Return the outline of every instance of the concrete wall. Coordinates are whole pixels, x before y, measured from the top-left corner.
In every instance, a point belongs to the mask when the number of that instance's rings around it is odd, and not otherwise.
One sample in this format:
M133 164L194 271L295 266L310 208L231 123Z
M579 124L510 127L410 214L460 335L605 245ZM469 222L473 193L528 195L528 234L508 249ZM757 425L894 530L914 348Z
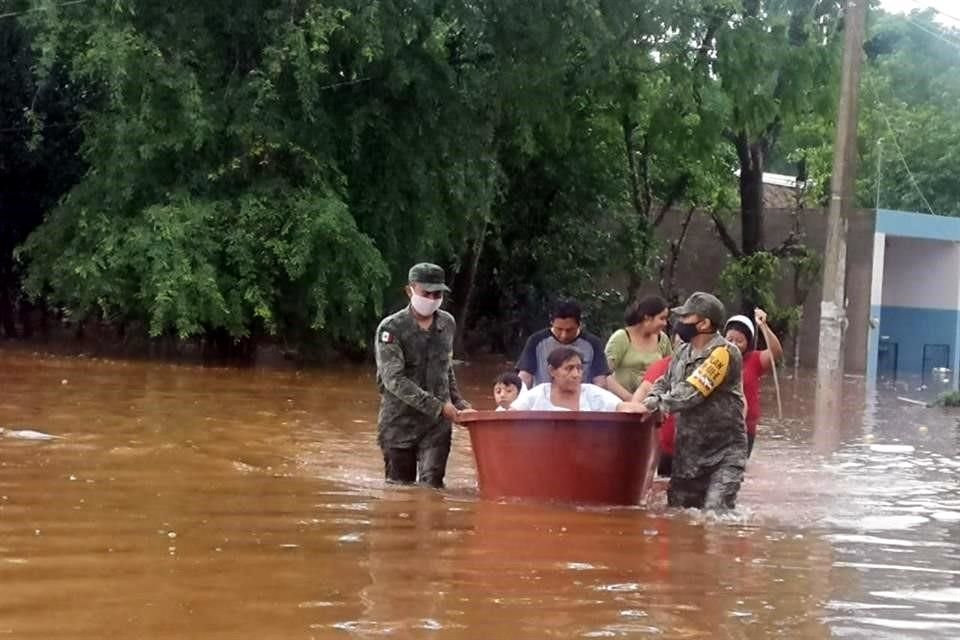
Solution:
M898 237L887 235L884 242L883 280L880 313L880 340L888 350L891 344L896 344L896 361L897 375L924 375L934 366L952 367L957 346L958 318L958 290L957 277L960 272L960 250L955 242Z
M848 318L849 322L846 337L846 370L850 373L864 374L867 362L867 344L870 313L870 295L873 266L875 215L873 211L863 210L852 215L848 222L847 271ZM716 291L720 273L729 259L729 254L718 239L713 225L708 216L697 214L691 225L677 276L677 285L682 296L696 290ZM803 367L815 367L817 362L819 331L819 309L821 288L818 282L811 291L806 301L800 333L800 360ZM792 211L769 208L765 213L766 246L777 247L789 234L793 226ZM806 235L806 243L822 254L825 246L826 211L812 208L801 213L801 223ZM658 230L658 237L663 243L675 238L682 219L681 212L672 212ZM793 301L792 273L787 269L778 290L778 297L785 301ZM739 223L734 219L728 228L738 242L740 238ZM644 293L658 291L653 283ZM787 343L788 357L792 346Z
M880 316L881 343L895 344L897 351L896 369L898 376L929 374L932 367L944 367L953 368L953 359L956 349L957 315L955 311L910 307L894 307L882 306ZM927 360L924 364L925 348Z
M871 295L872 315L881 319L879 328L871 332L869 360L879 366L869 368L869 372L877 371L889 376L894 365L892 355L896 353L897 376L907 377L928 374L931 367L946 364L955 372L960 371L960 318L956 312L960 302L960 218L928 215L885 210L876 211L873 287ZM941 353L939 362L928 361L924 364L924 345L948 345L952 352L948 358ZM952 386L956 389L960 381L955 374Z
M955 243L947 241L897 237L887 235L885 239L885 249L882 302L883 306L914 308L943 309L954 311L958 308L958 292L956 282L960 267L959 255Z

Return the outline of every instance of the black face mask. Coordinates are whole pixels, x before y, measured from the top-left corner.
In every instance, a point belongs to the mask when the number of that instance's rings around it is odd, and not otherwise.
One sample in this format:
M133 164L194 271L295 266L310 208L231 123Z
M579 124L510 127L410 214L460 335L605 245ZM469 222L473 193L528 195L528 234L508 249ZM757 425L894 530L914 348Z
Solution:
M681 321L677 321L674 326L674 332L684 343L688 343L701 332L696 328L696 323L690 324L684 323Z

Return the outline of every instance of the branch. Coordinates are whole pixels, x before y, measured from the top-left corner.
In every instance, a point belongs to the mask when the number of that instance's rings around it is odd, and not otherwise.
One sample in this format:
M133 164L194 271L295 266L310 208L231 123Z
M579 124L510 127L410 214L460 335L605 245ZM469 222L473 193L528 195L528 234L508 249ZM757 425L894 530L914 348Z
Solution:
M697 51L695 62L693 66L693 71L698 74L702 72L709 62L710 46L718 30L722 24L723 20L721 16L715 16L709 24L705 32ZM701 91L700 75L695 75L694 80L693 93L695 102L699 108L703 108L703 101Z
M803 235L795 231L791 231L785 240L777 247L770 250L771 254L779 258L788 257L801 257L806 254L807 248L803 242Z
M764 147L764 152L766 156L773 147L774 147L782 129L782 118L778 115L765 129L762 139L762 143Z
M742 257L742 252L723 221L716 210L710 209L709 214L715 226L716 231L722 242L734 257L738 258Z
M753 170L753 159L751 153L750 144L745 131L739 131L734 139L734 143L739 162L741 166L741 176L743 175L743 171L749 169Z
M681 226L681 230L677 240L678 247L684 243L696 207L693 205L689 207Z
M723 18L720 16L715 16L709 24L699 47L693 69L700 70L705 66L709 59L710 50L710 45L715 36L716 32L722 24Z
M633 135L634 127L632 122L627 115L624 115L621 121L628 164L631 202L638 216L642 217L646 217L647 213L643 208L640 198L635 152L633 145Z
M683 244L684 244L693 215L696 209L694 204L688 210L681 225L680 232L677 238L669 243L670 251L670 255L669 262L662 260L659 271L659 287L663 297L673 302L674 293L676 268Z
M649 156L650 142L649 131L644 136L644 143L642 153L642 163L643 195L644 216L649 219L649 214L652 207L653 200L649 174Z
M671 262L669 270L671 279L671 288L677 262L679 257L680 251L685 240L695 210L695 206L690 206L684 218L678 238L672 244L673 251L671 258Z
M660 225L668 212L682 195L686 192L690 179L690 173L684 173L676 180L667 197L660 208L654 220L654 228Z
M741 169L751 166L750 147L746 132L742 130L723 129L722 135L735 149ZM739 119L737 107L734 107L734 120Z

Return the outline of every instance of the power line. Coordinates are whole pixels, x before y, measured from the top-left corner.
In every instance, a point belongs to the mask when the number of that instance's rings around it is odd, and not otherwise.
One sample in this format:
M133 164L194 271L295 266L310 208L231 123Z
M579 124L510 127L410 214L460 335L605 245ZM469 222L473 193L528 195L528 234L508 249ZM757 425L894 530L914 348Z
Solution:
M922 8L931 10L939 14L944 17L954 21L960 23L960 18L951 15L935 7L928 5L924 4L921 0L910 0L915 4Z
M899 142L899 138L895 129L894 129L891 121L885 110L885 106L880 99L878 94L868 81L867 86L876 101L880 113L887 125L888 131L903 166L909 178L912 185L930 214L936 215L927 199L922 192L916 179L908 164Z
M875 209L880 209L882 177L882 169L883 167L882 162L883 138L877 139L877 163L876 174L877 172L876 184Z
M9 12L0 14L0 19L22 16L29 13L47 10L46 7L37 7L20 11ZM67 0L67 1L59 3L54 6L57 8L84 3L90 0Z
M930 29L906 15L902 15L903 19L910 23L916 28L936 38L960 51L960 41L945 36L942 32L934 31Z

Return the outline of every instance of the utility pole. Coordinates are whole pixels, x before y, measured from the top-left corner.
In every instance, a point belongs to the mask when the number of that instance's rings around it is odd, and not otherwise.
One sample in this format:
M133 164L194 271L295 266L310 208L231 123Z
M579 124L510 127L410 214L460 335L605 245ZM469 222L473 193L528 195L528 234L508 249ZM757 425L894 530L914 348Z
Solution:
M816 392L817 431L825 430L834 431L839 424L844 370L843 336L846 322L845 306L846 246L847 221L849 213L854 207L854 190L857 161L858 94L868 0L847 0L844 16L844 44L839 102L831 184L831 196L828 213L826 246L824 260Z

